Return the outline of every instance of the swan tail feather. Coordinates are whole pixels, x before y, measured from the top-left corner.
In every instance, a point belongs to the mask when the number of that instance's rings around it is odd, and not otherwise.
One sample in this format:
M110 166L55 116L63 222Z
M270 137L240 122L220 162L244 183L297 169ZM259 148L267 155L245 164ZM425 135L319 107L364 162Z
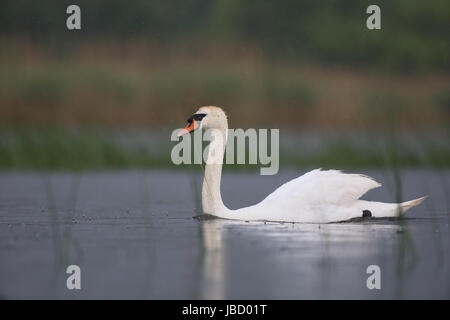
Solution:
M412 200L401 203L400 206L402 210L402 214L403 213L409 209L422 203L427 197L428 196L426 196Z
M370 217L380 218L397 217L401 216L408 210L413 207L418 205L424 201L428 197L426 196L420 198L400 203L387 203L367 201L362 200L360 203L359 209L364 215L364 211Z

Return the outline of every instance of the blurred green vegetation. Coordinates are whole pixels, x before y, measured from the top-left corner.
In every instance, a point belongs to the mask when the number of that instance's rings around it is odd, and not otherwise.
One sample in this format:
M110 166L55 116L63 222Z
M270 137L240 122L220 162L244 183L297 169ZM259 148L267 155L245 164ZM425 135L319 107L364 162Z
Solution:
M435 104L439 110L443 113L443 116L449 120L450 116L450 88L446 88L448 89L443 89L436 93L435 96Z
M106 132L102 132L97 129L69 130L39 127L31 128L3 128L2 130L2 138L0 142L0 168L12 170L18 169L63 170L71 170L133 168L154 167L167 165L167 155L170 155L170 150L159 148L155 154L142 146L131 148L126 148Z
M107 131L95 129L71 130L45 127L21 128L2 127L0 131L2 138L0 142L0 170L95 170L149 168L185 169L186 165L175 166L170 159L171 149L176 142L167 143L168 137L160 138L154 137L150 134L141 142L131 144L126 141L117 138L116 134ZM301 142L296 143L295 148L280 141L280 168L292 167L299 168L317 167L328 168L385 168L390 167L391 163L389 146L377 145L370 136L362 136L355 141L337 134L332 137L325 138L318 149L311 151ZM397 144L396 161L403 167L425 167L437 169L449 168L450 162L450 148L438 141L417 137L416 142L422 145L422 149L414 148L407 144ZM225 164L225 167L236 170L259 169L261 165L239 165ZM248 161L248 145L246 158Z
M159 44L164 44L203 38L206 47L214 38L214 42L228 39L243 44L250 43L261 47L268 56L303 57L318 59L321 63L332 64L337 63L360 66L382 67L391 70L405 72L428 69L450 70L450 44L449 40L450 20L450 2L446 0L380 0L375 3L381 7L382 30L369 32L366 27L366 8L374 2L367 0L283 0L246 1L232 0L185 0L165 1L79 0L75 1L61 0L30 1L26 0L7 0L0 2L0 30L5 34L20 34L46 41L64 53L64 46L83 37L113 37L118 40L142 35ZM82 10L82 32L69 35L65 27L65 10L69 4L78 4Z
M109 126L146 126L153 124L162 127L171 125L157 119L169 120L175 115L179 116L175 120L185 119L192 110L185 109L218 102L228 110L239 112L245 104L247 111L258 110L254 115L255 119L270 118L270 114L279 108L299 113L304 121L306 115L314 111L316 99L315 90L300 77L274 71L269 73L256 71L244 74L236 68L201 66L183 66L178 68L164 67L154 68L151 72L109 68L81 62L77 64L49 63L44 67L37 65L26 66L14 64L7 67L0 74L0 124L68 126L74 125ZM248 117L240 117L238 113L235 119L244 119L248 121ZM183 122L178 121L176 125L181 126Z
M269 65L260 61L261 66L249 67L241 62L231 65L232 61L211 64L191 63L183 57L176 57L182 61L174 66L164 61L156 65L139 64L135 67L113 62L96 64L81 58L65 63L38 59L30 63L17 62L6 65L0 74L0 124L7 125L91 126L108 127L174 127L181 126L185 118L198 107L204 105L220 105L230 114L233 126L276 126L356 127L363 120L365 127L381 127L389 121L389 117L396 114L396 125L411 128L445 126L448 118L448 79L431 75L424 79L420 76L410 77L375 76L369 73L324 69L320 66L286 65Z
M0 169L84 169L174 167L169 160L168 138L154 149L142 144L131 148L120 143L114 137L117 130L135 128L156 130L181 127L188 116L202 105L221 105L229 115L230 127L314 129L333 132L343 128L353 130L367 143L354 144L343 138L320 139L321 150L299 154L291 147L281 147L281 165L304 167L342 167L422 166L445 168L449 167L450 87L450 2L446 0L380 0L382 29L373 32L366 28L366 8L373 3L367 0L287 0L283 1L193 0L158 1L86 0L4 0L0 5ZM407 148L396 139L403 128L413 133L418 130L442 130L439 141L415 139L421 150ZM82 12L82 31L66 30L66 7L78 3ZM364 135L373 129L385 135L385 149L376 146ZM230 166L247 170L250 166Z

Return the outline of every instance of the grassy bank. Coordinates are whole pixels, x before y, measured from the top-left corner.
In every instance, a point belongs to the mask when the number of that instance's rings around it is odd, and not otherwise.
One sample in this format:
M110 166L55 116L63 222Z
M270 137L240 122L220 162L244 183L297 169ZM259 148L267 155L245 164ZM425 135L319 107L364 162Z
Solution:
M166 131L157 133L151 132L130 134L94 129L75 130L34 128L23 129L3 128L0 143L0 170L89 170L151 168L185 169L193 165L174 165L170 158L171 149L177 142L169 142L169 135ZM280 139L280 168L287 167L305 168L312 167L335 168L388 168L394 165L401 167L450 168L450 149L443 139L439 139L434 136L414 136L398 138L397 146L394 151L383 134L374 137L368 135L351 133L328 136L315 136L316 143L311 147L311 139L297 139L302 133L284 134L281 130ZM258 169L261 165L224 165L228 168L239 170ZM353 139L348 137L358 137Z
M378 73L372 70L318 65L306 60L299 60L263 57L257 48L209 44L205 49L198 44L195 48L176 45L155 47L147 42L132 42L119 43L105 41L83 43L75 47L66 55L60 55L55 49L31 43L2 39L3 48L0 52L0 123L19 125L73 126L132 127L177 126L197 107L203 105L218 105L224 107L235 127L290 127L352 128L379 127L384 125L384 118L377 117L372 111L387 104L398 113L397 126L409 128L448 126L450 75L436 71L409 75Z
M280 166L350 168L354 167L419 166L446 168L450 163L448 129L450 125L450 75L436 70L406 74L321 64L302 59L269 57L256 47L241 43L171 44L156 46L150 41L132 39L122 42L102 40L80 42L63 49L20 39L0 38L0 170L38 169L43 170L71 170L127 168L177 168L170 160L171 145L165 128L180 128L199 105L221 105L227 113L231 128L281 128ZM318 148L308 149L308 141L301 140L299 131L329 133L318 135ZM148 137L145 141L128 136L125 142L118 135L140 129ZM404 144L397 135L402 130L415 133ZM293 145L283 140L285 129L296 131L291 137ZM439 135L428 138L419 132L430 132L441 131ZM235 169L256 169L260 166L226 166ZM377 132L380 137L375 144L370 132ZM351 135L340 135L344 130L351 130Z

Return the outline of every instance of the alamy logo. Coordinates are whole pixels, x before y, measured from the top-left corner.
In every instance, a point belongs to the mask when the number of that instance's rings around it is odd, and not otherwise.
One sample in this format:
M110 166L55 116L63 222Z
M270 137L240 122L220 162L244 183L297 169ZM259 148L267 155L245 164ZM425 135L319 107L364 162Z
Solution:
M369 30L380 29L381 29L381 10L379 6L375 5L371 5L367 7L366 12L368 14L372 14L367 18L366 22L366 25Z
M81 28L81 10L79 6L77 5L71 5L67 7L66 12L66 13L71 15L66 19L66 25L69 30L73 30L75 29L80 30Z
M279 169L279 129L270 129L270 142L268 129L248 129L244 131L243 129L228 129L226 134L217 129L199 130L194 131L191 135L184 135L180 142L178 136L180 129L175 129L171 135L171 141L179 141L173 148L171 154L171 160L175 165L186 164L201 164L204 162L208 164L246 164L246 158L248 158L247 164L261 164L260 175L273 175L277 173ZM209 144L203 151L203 141L209 142Z
M66 283L67 289L71 290L76 289L80 290L81 288L81 270L79 266L75 265L71 265L67 267L66 272L66 273L71 275L67 278Z
M371 265L367 267L366 273L371 275L367 278L366 285L369 290L377 289L381 289L381 270L379 266L377 265Z

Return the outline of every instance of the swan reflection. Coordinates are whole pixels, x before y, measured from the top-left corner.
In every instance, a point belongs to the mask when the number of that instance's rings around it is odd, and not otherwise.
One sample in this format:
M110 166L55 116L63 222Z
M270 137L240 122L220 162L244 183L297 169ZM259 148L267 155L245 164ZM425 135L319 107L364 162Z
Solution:
M276 291L281 284L277 268L284 268L289 265L293 272L307 276L306 282L314 294L325 297L333 286L335 281L333 274L344 260L362 259L366 264L366 260L383 253L390 243L396 243L395 237L401 237L408 232L406 227L392 222L327 224L301 224L266 222L248 222L219 219L200 220L202 257L201 266L201 278L200 299L226 299L234 294L227 291L227 283L235 283L234 278L242 276L249 277L249 282L259 280ZM241 261L240 257L252 255L250 251L266 252L265 262L273 265L273 274L268 274L255 260L255 268L251 268L253 274L248 274L245 266L235 265L232 270L239 270L239 274L234 275L226 261ZM234 239L241 244L236 247L234 242L233 249L227 248ZM263 298L271 298L270 293L261 293ZM303 263L294 266L291 264L295 259ZM300 292L305 288L300 288L298 293L301 297L306 292ZM301 283L305 279L295 279ZM384 263L379 259L377 263Z
M217 219L209 219L201 222L202 248L202 278L201 299L225 299L225 264L226 250L224 238L225 234L225 226L229 223L227 220Z

